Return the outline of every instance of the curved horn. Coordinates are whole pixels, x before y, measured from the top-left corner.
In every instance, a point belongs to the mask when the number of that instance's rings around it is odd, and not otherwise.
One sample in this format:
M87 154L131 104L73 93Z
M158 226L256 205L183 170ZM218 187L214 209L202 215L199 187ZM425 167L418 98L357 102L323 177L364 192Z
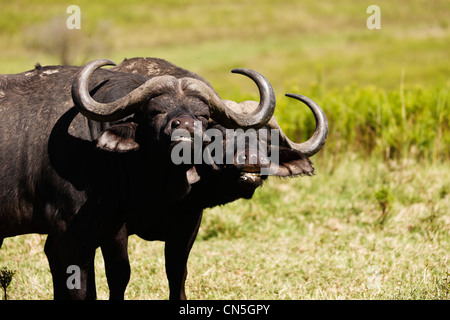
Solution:
M169 88L174 88L177 84L179 80L172 76L167 75L155 77L148 80L143 84L123 97L115 101L108 103L99 103L92 98L89 93L89 80L94 71L103 66L116 64L110 60L104 59L98 59L88 63L80 69L74 79L72 87L72 97L75 105L83 115L93 120L100 121L111 121L118 120L136 111L143 101L151 99L167 92ZM265 125L273 115L276 104L274 91L269 82L260 74L255 71L245 68L232 70L233 73L239 73L250 77L258 86L260 93L260 102L257 108L248 114L240 113L231 110L215 91L202 81L192 78L186 78L180 79L186 89L192 94L203 100L209 105L211 112L211 117L223 125L230 128L259 128Z
M108 65L117 65L110 60L104 59L97 59L88 63L80 69L74 79L72 87L72 97L75 105L83 115L93 120L104 122L118 120L136 111L142 101L147 100L167 92L168 88L172 87L177 80L171 76L162 76L153 78L147 81L143 84L118 100L108 103L100 103L96 101L90 96L89 89L89 80L94 71L103 66Z
M305 142L301 143L296 143L290 140L284 133L274 118L271 119L268 125L272 128L280 130L280 136L281 140L285 142L288 146L300 152L309 157L310 157L317 153L322 148L326 141L328 134L328 122L326 117L323 111L320 106L311 99L305 96L298 94L286 94L287 97L290 97L300 101L307 105L310 108L314 115L316 124L316 128L312 137Z
M273 115L276 104L275 94L273 89L269 82L260 74L253 70L241 68L232 70L233 73L237 73L245 75L252 79L258 86L260 94L260 102L252 101L245 101L241 103L237 103L229 100L222 100L216 92L211 88L205 85L202 81L191 78L184 78L181 80L185 82L184 88L188 90L190 94L193 94L209 105L211 113L211 118L225 127L233 129L240 128L244 129L253 128L258 129L265 125ZM244 112L249 102L258 105L249 113Z
M240 68L232 70L232 73L236 73L244 75L252 79L257 85L259 90L260 96L260 102L258 106L254 111L249 114L245 116L241 115L238 116L239 122L241 123L240 127L252 127L256 128L256 126L261 127L266 124L270 120L274 113L276 104L276 100L274 91L271 85L267 79L259 73L253 70L244 68Z

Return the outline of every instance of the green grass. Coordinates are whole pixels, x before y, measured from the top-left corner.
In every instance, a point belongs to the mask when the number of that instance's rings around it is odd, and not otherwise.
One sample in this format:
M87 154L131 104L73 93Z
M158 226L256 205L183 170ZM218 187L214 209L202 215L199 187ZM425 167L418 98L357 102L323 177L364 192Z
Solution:
M450 71L448 58L450 30L447 14L449 7L448 1L436 0L431 4L422 0L406 1L379 1L382 21L381 30L370 30L366 29L367 7L373 2L352 0L340 1L338 5L333 0L309 1L187 1L154 1L147 3L140 1L111 1L95 2L82 0L77 2L81 9L82 19L81 30L69 32L69 38L76 44L71 48L77 55L73 55L73 63L79 64L94 58L104 57L119 61L124 57L143 56L159 56L204 75L221 93L226 94L232 84L236 82L235 76L227 76L232 68L239 67L254 68L268 77L277 90L284 90L284 81L295 81L303 88L307 88L315 80L318 68L324 75L323 80L326 87L341 87L354 82L363 85L373 85L389 88L397 87L403 71L406 84L420 84L446 80ZM2 73L20 72L32 68L36 61L46 64L60 64L60 58L56 50L49 52L28 44L36 40L49 41L66 30L65 25L67 4L55 0L38 2L25 0L19 5L9 2L3 4L0 13L0 47L2 51L0 69ZM95 48L86 49L85 42L95 42ZM59 17L59 25L52 25L51 20ZM84 34L88 39L78 36Z
M434 165L407 160L384 163L372 158L365 160L353 155L335 164L318 161L316 165L318 172L316 176L282 180L272 179L258 191L252 200L243 200L207 211L189 260L189 275L187 281L187 294L190 299L449 299L450 287L449 268L450 236L450 179L448 162ZM9 299L50 299L52 295L50 273L42 250L46 236L28 235L6 239L1 252L0 264L17 271L9 291ZM168 299L168 289L164 266L163 243L144 241L134 236L130 240L130 257L132 265L132 276L126 294L126 299ZM107 299L108 295L101 256L97 254L96 260L99 294L99 299ZM382 188L389 193L389 209L383 214L378 194Z
M52 0L1 2L0 19L0 73L16 73L31 69L37 61L44 65L61 63L60 48L48 44L61 35L71 40L69 61L80 65L93 58L109 58L119 63L124 57L153 56L163 58L200 74L210 81L224 99L240 100L257 98L256 89L249 79L229 73L235 67L253 68L268 77L277 94L277 119L290 138L300 142L312 133L313 125L311 113L299 103L283 96L287 92L306 94L322 106L330 122L329 139L324 149L314 158L317 176L282 180L272 179L249 201L243 200L207 211L189 261L187 292L190 299L449 299L450 205L450 110L449 106L450 46L449 1L376 1L381 9L381 30L368 30L366 8L374 2L353 0L289 1L151 1L76 1L82 11L82 30L68 33L64 30L67 4ZM43 251L46 235L27 235L6 239L0 253L0 265L16 271L8 293L9 299L52 299L51 275ZM162 243L144 241L134 236L130 240L132 274L126 299L166 299L168 295ZM99 299L107 299L108 294L100 252L96 258Z

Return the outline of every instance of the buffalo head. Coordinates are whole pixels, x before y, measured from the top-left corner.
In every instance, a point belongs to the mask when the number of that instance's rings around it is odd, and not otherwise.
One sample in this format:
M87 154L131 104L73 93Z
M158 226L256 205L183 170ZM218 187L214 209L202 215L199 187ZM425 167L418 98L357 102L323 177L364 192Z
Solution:
M318 152L322 148L326 141L328 133L328 124L326 116L318 104L309 98L298 94L285 94L288 96L304 103L311 109L315 118L316 126L314 133L310 139L302 143L296 143L290 140L282 130L274 117L258 131L254 131L252 144L252 135L240 130L233 134L228 134L228 130L219 124L211 125L213 129L220 131L223 138L222 151L223 158L219 159L215 156L205 159L210 166L198 166L199 176L210 176L213 186L204 189L212 188L218 191L220 202L224 203L241 198L251 198L254 192L269 176L288 177L293 177L301 175L314 175L314 168L309 158ZM231 101L226 101L227 105L232 109L248 108L249 109L256 108L256 103L249 101L244 104L238 105ZM238 142L240 135L244 136L241 143ZM208 156L212 152L206 152ZM213 206L219 204L213 202ZM222 186L218 188L214 186Z
M194 78L176 78L170 75L155 76L149 79L139 76L144 80L133 90L112 101L104 102L98 102L91 97L89 83L91 77L95 70L106 65L116 65L111 60L94 60L82 67L73 81L72 92L73 101L80 112L89 119L101 122L111 122L118 121L133 115L132 124L109 128L100 136L98 146L105 149L121 152L149 147L154 154L154 147L170 149L170 146L179 141L174 141L170 138L175 129L186 129L193 138L195 122L202 124L202 131L207 127L209 119L213 119L226 127L233 128L257 128L266 124L272 116L275 108L275 95L272 88L267 80L257 72L247 69L237 69L232 71L250 77L258 86L261 98L255 109L250 113L239 113L229 108L213 89L204 82Z

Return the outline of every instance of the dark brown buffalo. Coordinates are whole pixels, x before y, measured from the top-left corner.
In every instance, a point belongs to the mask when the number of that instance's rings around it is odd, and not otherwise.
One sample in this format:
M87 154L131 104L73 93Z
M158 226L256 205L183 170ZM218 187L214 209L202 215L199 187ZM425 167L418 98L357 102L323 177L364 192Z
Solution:
M309 158L320 150L325 142L328 131L327 120L319 106L310 99L299 95L290 94L288 96L306 103L312 110L316 120L316 130L312 138L304 143L297 144L289 140L284 134L273 117L260 129L278 130L280 140L278 145L272 145L269 134L265 143L261 145L264 150L251 148L247 143L241 150L237 150L235 141L223 139L223 158L220 164L212 162L195 165L195 172L198 177L185 197L174 199L159 212L152 210L152 220L157 216L173 218L171 224L177 226L166 240L166 266L169 283L171 299L186 299L184 284L187 276L186 262L201 222L203 209L228 203L241 198L250 199L256 190L269 175L285 177L289 176L312 175L315 171ZM138 220L128 219L120 234L102 246L111 299L123 299L130 272L127 250L128 235L135 234L146 240L154 240L158 228L164 228L164 222L158 220L146 221ZM142 74L149 77L158 76L164 73L178 77L198 77L190 72L175 66L163 60L151 58L133 58L123 62L113 69L120 71ZM248 101L240 104L230 101L224 101L228 107L238 113L243 113L245 107L256 111L259 103ZM226 126L211 121L207 129L213 128L222 132L222 136L226 137ZM232 164L225 162L227 147L231 143L234 147L230 149ZM178 250L171 250L173 241L187 244L184 248L179 247ZM278 156L276 163L266 161L273 158L275 152ZM240 157L244 161L237 161Z
M272 116L275 106L274 92L267 81L256 72L246 69L236 70L256 81L261 93L261 100L254 112L243 114L229 109L227 105L205 81L189 72L182 77L165 74L150 77L142 74L99 69L102 65L113 64L107 60L94 60L83 67L63 66L38 67L18 75L0 75L0 243L7 237L29 233L48 234L45 250L52 273L55 299L67 298L78 299L95 298L95 286L93 260L96 248L101 246L106 258L116 253L113 240L123 235L125 224L148 240L165 240L168 277L172 288L181 287L180 270L183 275L185 267L180 265L180 252L182 262L187 259L186 253L199 222L199 213L185 214L178 212L172 214L166 208L174 199L178 201L190 193L193 183L198 179L192 178L192 165L174 165L170 160L170 150L180 141L172 141L170 133L179 128L192 132L194 123L200 122L204 131L212 119L229 128L257 128L265 125ZM78 266L80 270L80 289L69 289L67 283L69 266ZM107 273L111 275L116 269L107 268Z

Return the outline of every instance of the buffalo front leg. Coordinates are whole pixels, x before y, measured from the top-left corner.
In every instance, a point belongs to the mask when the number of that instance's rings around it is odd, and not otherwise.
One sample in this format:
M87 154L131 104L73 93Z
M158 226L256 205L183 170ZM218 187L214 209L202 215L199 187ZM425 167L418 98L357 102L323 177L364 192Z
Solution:
M169 284L170 295L169 300L186 300L185 289L185 282L187 275L187 262L189 254L198 232L202 217L202 210L199 211L184 213L178 216L172 227L169 235L165 242L165 256L166 272Z
M54 294L54 300L68 299L69 297L67 290L66 281L65 271L62 265L61 260L59 256L58 241L55 241L53 236L49 235L47 238L44 249L46 255L49 263L50 269L52 275Z
M110 300L124 300L124 296L127 285L129 281L131 272L127 248L128 244L128 235L125 224L113 238L102 242L101 247L104 260L107 280L110 293Z
M86 263L67 263L68 259L68 253L73 251L61 246L61 240L49 235L47 238L45 246L45 251L49 264L52 276L55 300L70 299L87 299L92 300L96 299L95 273L94 266L94 260L95 250L91 252L90 257Z
M53 277L56 280L55 285L55 299L70 299L75 300L96 299L95 275L94 264L96 248L100 245L102 226L101 219L104 215L96 199L92 199L85 202L69 222L56 234L49 235L46 245L46 253L49 260Z

